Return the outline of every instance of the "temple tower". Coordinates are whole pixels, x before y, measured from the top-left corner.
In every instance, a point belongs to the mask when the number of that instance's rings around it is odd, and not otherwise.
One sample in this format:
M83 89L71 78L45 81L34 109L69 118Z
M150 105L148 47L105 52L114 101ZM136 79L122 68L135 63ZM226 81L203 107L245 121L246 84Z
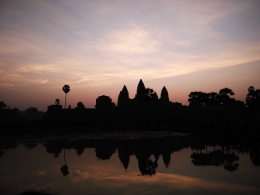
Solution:
M167 90L165 86L162 88L160 101L163 103L168 103L169 101L168 91Z
M138 97L142 92L145 88L145 86L141 78L140 80L137 87L137 92L135 96L135 99L139 98Z
M121 90L118 97L118 101L117 106L121 106L125 105L125 104L129 99L129 94L127 89L125 85L124 86L122 90Z

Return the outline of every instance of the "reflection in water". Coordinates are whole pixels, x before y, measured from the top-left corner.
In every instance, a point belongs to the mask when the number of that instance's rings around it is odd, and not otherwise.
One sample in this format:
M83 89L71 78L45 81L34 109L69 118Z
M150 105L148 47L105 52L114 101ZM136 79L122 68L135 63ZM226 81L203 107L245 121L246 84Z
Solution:
M34 149L37 145L36 143L27 143L23 145L28 148L30 151L30 149Z
M206 152L206 153L199 152L194 152L191 154L192 162L194 165L199 166L223 166L225 170L232 172L233 171L237 170L239 164L235 162L239 160L238 156L233 152L231 152L229 147L227 147L226 150L221 150L219 149L212 152L207 153L207 149Z
M176 194L193 193L195 188L197 193L204 193L217 194L221 193L222 187L226 193L228 189L230 193L239 192L242 194L256 194L260 192L259 186L260 174L260 149L258 142L249 142L236 140L220 141L214 138L207 138L184 136L170 139L102 140L85 140L69 142L67 141L57 141L47 142L42 145L28 143L21 147L16 144L0 144L0 167L1 179L0 189L4 190L5 194L17 194L27 190L37 190L47 188L51 188L55 194L83 194L87 191L90 194L104 194L113 193L118 194L124 190L139 194L146 190L150 194L163 194L175 192ZM156 187L163 186L163 191L159 191L155 190ZM60 169L62 159L64 164ZM16 172L11 172L15 166ZM150 177L137 177L138 175ZM66 161L69 160L69 168ZM61 177L61 174L68 177ZM243 143L241 147L238 143ZM70 191L70 187L74 192Z
M69 174L68 167L66 164L65 150L64 148L64 164L60 169L64 177L65 176Z
M252 163L256 166L260 166L260 148L252 148L250 151L250 156Z
M20 194L21 195L51 195L51 194L47 192L35 191L27 191Z

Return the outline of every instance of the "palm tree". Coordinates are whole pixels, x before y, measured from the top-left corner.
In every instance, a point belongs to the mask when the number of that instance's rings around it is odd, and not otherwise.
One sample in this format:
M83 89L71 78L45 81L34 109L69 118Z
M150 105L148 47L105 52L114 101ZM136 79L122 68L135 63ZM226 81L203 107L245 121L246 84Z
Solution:
M70 86L68 85L64 85L62 89L64 91L65 95L65 109L66 107L66 102L67 94L70 90Z

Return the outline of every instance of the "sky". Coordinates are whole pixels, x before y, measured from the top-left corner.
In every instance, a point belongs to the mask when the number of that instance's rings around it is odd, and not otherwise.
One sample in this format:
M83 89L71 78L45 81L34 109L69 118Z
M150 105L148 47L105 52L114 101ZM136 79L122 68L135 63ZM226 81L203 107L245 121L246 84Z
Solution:
M105 95L110 96L116 104L118 96L124 85L128 88L130 98L134 98L139 80L142 79L146 87L153 88L160 98L161 90L164 85L168 90L170 101L188 105L188 96L191 91L216 92L225 87L231 88L235 94L234 98L245 102L248 87L253 85L256 89L260 89L260 2L256 0L241 1L237 0L211 0L158 1L154 0L97 0L93 1L81 0L72 1L68 0L0 0L0 101L4 101L10 108L18 107L21 111L32 106L44 111L59 98L63 106L65 102L65 95L61 88L66 84L72 88L67 97L67 104L74 108L78 102L82 102L87 108L94 108L98 96Z

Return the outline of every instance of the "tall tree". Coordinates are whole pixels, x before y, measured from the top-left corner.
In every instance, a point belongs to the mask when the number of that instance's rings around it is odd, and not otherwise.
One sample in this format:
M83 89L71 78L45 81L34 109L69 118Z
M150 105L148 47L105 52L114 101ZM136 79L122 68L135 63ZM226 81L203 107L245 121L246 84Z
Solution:
M66 104L67 94L70 90L70 86L68 85L64 85L62 89L64 91L65 95L65 107L66 109Z
M149 88L145 88L142 92L139 93L139 100L142 102L148 103L148 102L158 99L158 96L154 90Z
M218 99L219 104L224 106L226 111L226 117L227 115L227 107L229 103L230 105L230 103L235 101L235 99L230 97L231 96L235 95L235 94L231 89L227 88L224 88L220 90L217 97Z
M209 107L214 107L218 106L217 93L215 92L209 92L211 93L207 93L206 96L206 105Z
M158 96L156 92L152 89L148 88L144 88L138 95L138 97L141 103L142 102L146 104L146 116L148 117L148 103L152 101L154 101L154 102L158 100ZM148 118L146 119L148 120Z
M188 100L190 105L191 106L195 106L200 107L198 106L203 106L203 105L205 101L205 93L200 91L199 92L195 91L196 92L190 92Z
M28 116L28 119L31 120L37 120L38 118L38 109L34 107L30 107L26 109L25 112Z
M254 90L256 89L252 86L251 85L248 89L248 93L246 97L246 103L247 107L249 107L252 111L259 110L260 108L260 89L259 89Z
M0 101L0 109L3 109L7 107L7 105L3 102L5 101Z

